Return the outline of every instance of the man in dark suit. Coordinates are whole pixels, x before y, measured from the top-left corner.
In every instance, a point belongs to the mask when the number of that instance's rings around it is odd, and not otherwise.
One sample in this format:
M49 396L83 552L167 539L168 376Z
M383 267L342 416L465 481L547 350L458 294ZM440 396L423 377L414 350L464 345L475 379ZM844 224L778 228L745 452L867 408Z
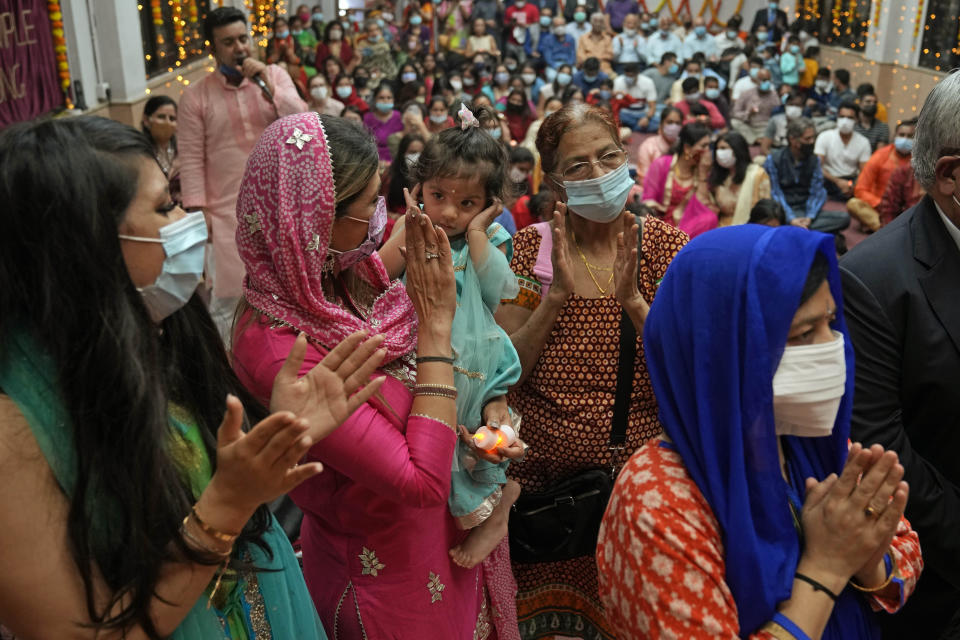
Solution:
M754 35L761 26L766 27L768 35L768 40L773 43L778 49L782 38L788 27L788 22L787 15L783 10L778 8L778 0L770 0L767 8L760 9L756 12L751 31Z
M938 84L925 101L917 127L912 161L917 179L929 194L897 219L850 251L841 261L846 316L856 353L856 386L851 437L867 446L877 443L898 453L911 489L905 515L919 536L925 564L917 589L900 614L881 617L885 638L960 638L960 474L960 74L953 73Z

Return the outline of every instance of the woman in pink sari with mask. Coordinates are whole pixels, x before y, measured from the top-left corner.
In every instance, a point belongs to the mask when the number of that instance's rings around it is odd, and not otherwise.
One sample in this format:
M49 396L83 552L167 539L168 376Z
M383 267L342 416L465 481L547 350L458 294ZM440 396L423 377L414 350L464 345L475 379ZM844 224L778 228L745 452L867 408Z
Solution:
M234 365L241 380L257 397L268 398L273 380L299 331L307 334L309 346L304 371L344 337L359 329L382 336L386 379L379 392L351 416L342 427L310 450L306 459L322 461L327 472L290 495L305 513L301 533L305 579L330 638L492 638L495 609L499 626L515 608L509 598L497 599L498 589L488 596L487 562L468 571L455 565L447 551L465 538L447 509L456 421L450 329L455 310L455 283L449 243L423 216L407 215L407 285L391 280L375 250L387 220L380 190L377 145L364 129L345 120L307 112L280 119L266 129L248 161L238 201L238 247L248 273L243 284L246 308L238 321L233 347Z

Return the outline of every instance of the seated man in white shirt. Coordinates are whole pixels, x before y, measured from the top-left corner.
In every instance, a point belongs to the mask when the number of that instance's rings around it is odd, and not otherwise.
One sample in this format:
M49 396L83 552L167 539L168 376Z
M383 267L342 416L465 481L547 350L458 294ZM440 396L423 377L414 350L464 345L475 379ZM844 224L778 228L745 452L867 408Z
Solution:
M838 109L837 128L821 132L816 139L814 153L819 157L824 177L824 184L830 197L845 201L853 195L855 182L860 172L872 154L870 143L865 136L853 131L859 112L858 106L852 102L842 104Z
M623 73L625 65L646 63L645 55L646 47L646 40L643 35L639 33L638 28L639 17L635 14L629 14L624 18L622 32L614 37L612 42L613 54L613 68L619 74Z
M731 89L731 100L734 102L739 99L742 93L757 86L756 77L760 70L764 68L764 62L762 58L758 56L752 56L749 61L749 73L735 81Z
M684 46L683 55L684 59L689 59L698 53L703 55L704 59L709 62L713 62L717 61L719 55L719 51L716 47L715 41L712 35L708 33L705 21L700 15L693 22L693 31L684 39Z
M622 125L641 132L656 132L660 124L656 117L657 101L657 91L653 81L649 77L639 74L639 65L635 63L629 63L623 66L623 73L614 80L613 87L614 98L623 104L619 112L619 118Z
M734 14L727 22L725 30L713 37L715 45L717 51L722 53L725 49L732 48L737 48L742 50L745 46L745 42L739 37L739 29L742 23L742 17L738 14Z
M660 60L665 53L669 52L676 53L678 65L683 63L683 42L675 35L670 30L672 25L672 21L668 12L659 17L659 30L647 39L647 56L648 60Z

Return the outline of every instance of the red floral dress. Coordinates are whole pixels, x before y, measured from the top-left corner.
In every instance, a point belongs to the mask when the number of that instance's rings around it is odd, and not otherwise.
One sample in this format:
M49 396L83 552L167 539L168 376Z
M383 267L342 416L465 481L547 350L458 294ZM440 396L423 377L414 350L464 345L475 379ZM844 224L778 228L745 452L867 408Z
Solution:
M600 532L597 553L601 595L610 624L615 628L617 640L675 638L739 638L738 612L733 596L725 582L725 554L718 525L711 508L688 473L679 454L660 440L654 440L640 448L625 465L617 480ZM906 519L901 519L890 550L896 577L886 589L871 595L868 601L873 610L897 611L913 590L923 566L919 540ZM771 640L794 637L772 621L748 637L754 640Z

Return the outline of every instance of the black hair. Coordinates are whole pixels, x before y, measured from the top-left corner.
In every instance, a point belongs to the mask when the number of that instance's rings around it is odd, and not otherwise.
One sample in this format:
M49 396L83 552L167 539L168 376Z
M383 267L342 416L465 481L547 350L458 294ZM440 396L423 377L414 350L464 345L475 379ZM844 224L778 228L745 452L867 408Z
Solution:
M870 83L862 83L857 86L856 93L859 98L869 95L875 95L875 91L874 86Z
M831 71L829 67L819 67L816 76L819 77L824 77L829 79L831 75Z
M900 122L895 126L895 131L903 126L911 126L915 127L918 123L918 117L914 117Z
M506 110L509 111L511 106L509 101L513 96L518 95L522 98L520 110L515 113L529 119L532 116L529 104L529 100L524 90L515 88L510 90L507 96L507 101Z
M565 106L568 104L575 94L579 93L582 95L585 93L575 84L571 83L569 86L565 87L561 95L561 100Z
M708 125L694 121L683 125L679 133L676 143L671 151L672 154L676 155L681 153L685 146L693 146L702 139L711 135L712 130Z
M157 95L148 99L144 106L143 116L148 117L154 114L160 108L168 105L172 105L175 111L178 111L178 105L174 99L165 95ZM141 122L141 129L153 145L153 138L148 128ZM174 151L177 150L176 136L174 135L170 141Z
M536 218L542 221L547 221L551 219L553 211L556 205L556 196L552 190L544 186L539 192L531 196L528 204L528 208L531 214Z
M776 220L781 227L787 224L785 211L780 203L771 198L765 198L757 201L751 210L748 223L753 224L765 224L769 221Z
M749 60L749 64L758 65L763 67L765 63L764 59L760 56L754 55Z
M630 62L623 65L623 74L634 73L640 73L640 67L639 63Z
M512 147L509 152L509 160L510 164L528 163L532 164L536 162L533 153L525 147L517 145Z
M470 108L475 117L480 123L480 127L468 126L465 130L458 126L444 130L429 140L413 172L415 182L421 184L436 177L456 177L481 174L487 198L506 199L508 186L507 174L509 163L505 146L485 131L485 123L499 122L496 112L485 106Z
M660 65L664 65L671 60L675 61L678 59L676 54L672 52L665 52L661 57L660 61Z
M336 201L335 217L346 215L348 209L362 194L364 190L360 185L365 186L376 177L379 166L379 155L375 140L364 126L340 117L320 115L321 122L331 155L334 169L334 186L337 194L344 194L348 189L355 189L354 193ZM339 153L347 149L350 153Z
M826 256L818 250L815 254L801 293L800 305L805 304L816 292L827 278L829 274L829 262Z
M389 187L386 197L386 203L389 211L405 211L406 205L403 188L412 189L415 185L410 169L407 164L405 156L410 146L415 142L419 142L425 146L426 142L425 138L419 134L413 133L404 135L400 140L395 160L390 167L390 175Z
M583 66L583 72L599 71L600 65L598 58L594 57L589 57L584 61Z
M231 367L217 329L198 294L157 326L130 278L116 234L136 193L143 159L154 162L151 147L141 131L99 116L17 123L0 134L0 198L5 204L4 233L0 235L0 304L5 311L0 327L0 353L10 353L8 346L18 335L31 338L42 356L50 359L76 459L75 487L68 498L67 542L84 587L89 623L77 623L101 630L127 630L139 625L150 639L160 638L150 611L164 564L185 559L199 564L216 565L220 559L187 546L180 533L180 524L196 499L170 449L169 405L181 406L197 423L210 464L216 465L216 432L223 417L225 396L231 392L240 399L251 422L258 422L267 412L241 385ZM262 505L243 529L240 539L263 546L262 535L269 526L269 512ZM100 575L110 595L105 603L95 591L95 576ZM243 568L238 547L231 564Z
M843 85L848 86L850 85L850 74L848 70L843 68L834 70L834 77L842 83Z
M203 27L203 35L205 40L213 47L214 43L214 29L238 22L243 22L246 26L247 20L245 14L239 9L232 7L219 7L207 13L204 20Z
M667 105L661 114L661 124L664 123L669 116L675 113L679 115L681 119L681 123L683 122L684 116L683 112L678 108L672 105Z
M684 93L692 93L694 89L699 90L700 82L699 78L692 77L688 77L683 80L681 84L681 88Z
M689 105L690 115L691 117L704 116L709 116L709 110L703 105L698 101Z
M395 101L398 104L405 104L412 101L415 101L419 95L420 89L426 87L419 79L400 86L398 90L394 91Z
M804 57L810 58L814 58L820 54L820 48L817 46L808 46L804 53Z
M730 146L736 159L736 164L733 169L733 184L742 184L751 159L749 145L743 136L739 132L731 131L721 136L716 142L724 141ZM724 168L714 161L708 179L708 183L711 188L716 188L724 182L730 174L730 169Z
M737 28L741 25L743 21L743 17L738 13L734 13L727 21L727 28Z
M356 114L362 118L363 116L363 112L358 106L354 105L346 105L340 117L343 118L347 112Z
M844 109L849 110L853 110L855 113L855 119L860 113L860 106L854 102L849 100L846 100L840 104L837 109L837 113L839 114L839 111Z
M449 112L449 107L446 102L444 98L440 94L435 92L434 94L428 102L427 105L428 110L432 108L434 104L438 102L442 104L447 112Z

